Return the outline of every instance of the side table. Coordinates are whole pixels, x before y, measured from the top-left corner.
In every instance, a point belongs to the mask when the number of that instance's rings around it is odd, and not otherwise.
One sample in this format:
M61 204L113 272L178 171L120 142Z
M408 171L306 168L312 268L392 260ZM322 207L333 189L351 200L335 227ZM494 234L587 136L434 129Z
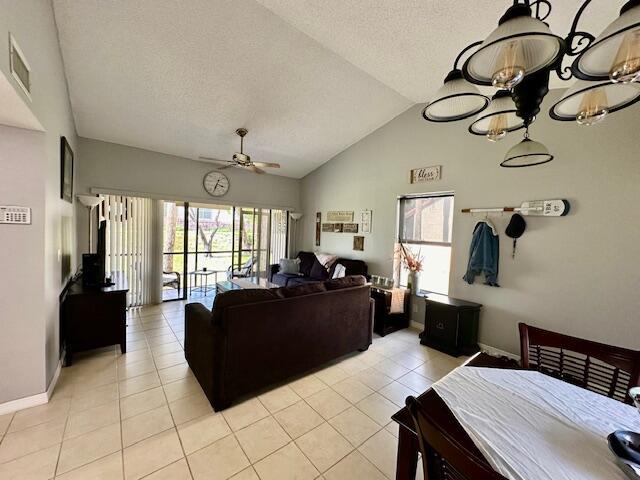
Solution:
M381 336L384 336L395 331L409 327L410 320L410 308L409 304L410 298L410 291L405 289L404 296L404 311L401 313L391 313L392 289L373 285L371 287L371 298L375 301L374 320L374 332Z

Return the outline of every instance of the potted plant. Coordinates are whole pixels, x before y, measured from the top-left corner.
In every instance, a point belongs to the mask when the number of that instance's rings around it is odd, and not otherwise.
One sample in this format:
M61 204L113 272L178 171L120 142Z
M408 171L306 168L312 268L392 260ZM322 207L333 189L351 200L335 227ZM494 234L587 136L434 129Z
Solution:
M404 266L408 271L408 275L407 286L414 296L417 292L417 282L418 280L417 275L422 269L422 265L423 259L420 253L415 254L401 243L400 242L399 247L401 260Z

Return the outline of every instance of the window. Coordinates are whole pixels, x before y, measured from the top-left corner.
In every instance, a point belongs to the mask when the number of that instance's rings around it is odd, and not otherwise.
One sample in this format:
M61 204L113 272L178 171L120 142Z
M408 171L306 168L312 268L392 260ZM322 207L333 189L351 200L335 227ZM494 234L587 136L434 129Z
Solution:
M422 258L422 270L418 275L418 289L444 294L448 294L451 253L452 231L454 200L453 194L438 194L434 195L417 195L401 197L399 201L399 215L398 236L399 240L408 250ZM402 265L400 273L400 285L407 285L408 271Z

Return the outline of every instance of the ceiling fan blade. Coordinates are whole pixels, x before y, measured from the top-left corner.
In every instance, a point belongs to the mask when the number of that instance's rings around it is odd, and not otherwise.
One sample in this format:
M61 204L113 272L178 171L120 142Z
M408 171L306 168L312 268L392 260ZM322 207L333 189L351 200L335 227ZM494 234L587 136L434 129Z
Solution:
M246 167L253 172L258 174L262 174L266 173L265 171L259 168L254 165L250 165L250 166Z
M280 164L276 163L264 162L253 162L254 165L258 167L271 168L280 168Z
M236 164L232 162L226 165L221 166L216 168L216 170L222 170L230 168L236 166Z
M210 157L203 156L199 156L199 159L204 160L211 162L230 164L232 164L236 162L226 160L222 160Z

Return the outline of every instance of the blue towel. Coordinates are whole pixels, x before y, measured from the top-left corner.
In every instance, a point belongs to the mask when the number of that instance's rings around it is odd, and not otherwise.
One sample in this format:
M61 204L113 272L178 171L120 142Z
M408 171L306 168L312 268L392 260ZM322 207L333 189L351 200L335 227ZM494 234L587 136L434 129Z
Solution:
M468 284L473 284L477 275L484 274L485 278L485 284L490 286L499 287L497 281L498 273L499 251L499 236L494 234L492 228L484 221L476 224L471 241L467 271L463 278Z

